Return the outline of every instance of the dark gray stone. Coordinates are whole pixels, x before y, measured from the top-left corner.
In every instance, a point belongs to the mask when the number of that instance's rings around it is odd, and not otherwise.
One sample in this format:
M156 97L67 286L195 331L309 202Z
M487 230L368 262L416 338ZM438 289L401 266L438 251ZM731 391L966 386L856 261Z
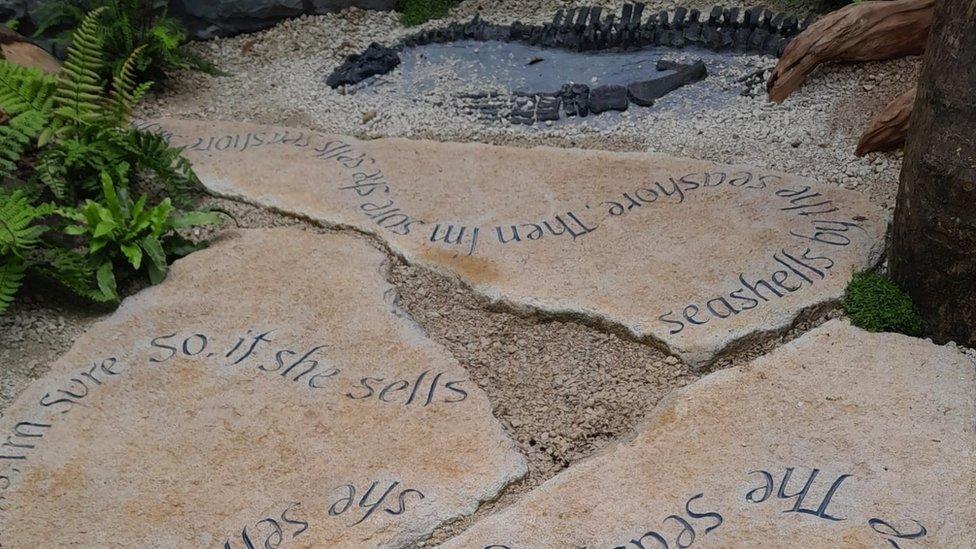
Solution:
M341 66L336 69L326 80L327 85L334 88L344 85L356 84L372 76L380 74L387 74L400 64L400 59L396 51L391 48L386 47L374 42L360 55L350 55Z
M627 88L619 85L607 85L595 88L591 90L589 98L589 110L595 114L612 110L617 111L627 111L629 104Z
M663 66L667 69L679 67L676 73L659 78L631 83L627 88L627 95L630 101L640 106L647 107L652 106L655 100L685 85L702 80L708 75L704 63L700 60L691 65L680 66L674 63L662 61L658 63L659 71Z
M565 84L560 91L563 109L567 116L577 116L584 117L589 114L589 102L590 90L588 86L581 84Z

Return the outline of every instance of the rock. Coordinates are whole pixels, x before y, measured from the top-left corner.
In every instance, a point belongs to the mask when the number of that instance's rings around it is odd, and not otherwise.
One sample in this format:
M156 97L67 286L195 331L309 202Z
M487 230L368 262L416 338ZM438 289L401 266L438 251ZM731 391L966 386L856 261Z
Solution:
M374 75L388 74L402 62L397 52L393 49L374 42L360 55L349 55L344 63L338 67L334 71L326 80L327 85L334 89L340 86L356 84Z
M69 352L3 412L0 429L11 441L0 454L4 523L2 544L12 547L275 547L282 538L305 547L396 547L412 545L445 521L467 514L525 472L525 463L492 415L487 397L446 350L430 340L386 300L393 288L386 282L386 256L360 238L281 229L233 233L206 249L177 262L164 282L125 300L119 310L77 339Z
M583 84L564 84L560 91L563 109L567 116L577 116L584 117L589 114L589 100L590 88Z
M214 193L309 218L325 224L352 227L377 236L408 261L457 275L479 293L517 308L586 317L656 342L692 365L705 365L730 344L789 327L801 312L840 299L852 271L873 267L881 254L889 214L861 194L777 172L656 155L545 148L530 149L395 139L358 140L340 136L246 124L166 121L174 144L182 146L204 184Z
M629 107L626 87L618 85L605 85L591 89L588 108L592 113L597 114L610 110L619 111L625 111Z
M0 26L0 58L12 64L37 69L48 74L56 74L60 69L60 63L50 54L42 48L19 34L5 27Z
M506 509L482 521L441 547L448 549L475 547L672 547L692 545L706 547L971 547L976 520L975 491L976 438L974 432L976 377L972 360L957 351L894 334L869 334L840 321L832 321L749 365L713 373L660 402L634 440L611 447L599 456L574 465Z
M685 85L703 80L707 77L707 71L704 63L700 60L693 64L679 67L675 73L659 78L631 83L627 88L628 99L637 105L647 107L652 106L655 100ZM659 61L659 71L661 65Z

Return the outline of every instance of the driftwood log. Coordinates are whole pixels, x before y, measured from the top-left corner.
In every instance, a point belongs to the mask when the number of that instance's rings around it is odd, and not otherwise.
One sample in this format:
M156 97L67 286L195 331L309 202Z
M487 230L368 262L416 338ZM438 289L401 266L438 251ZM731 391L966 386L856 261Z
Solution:
M900 147L905 141L908 130L909 119L916 99L917 87L914 87L895 98L879 113L874 116L870 121L867 128L860 138L856 152L859 157L868 153L889 150Z
M829 61L858 61L881 60L922 54L932 21L934 0L893 0L889 1L871 1L850 5L826 15L793 39L786 48L769 81L767 87L771 101L781 102L802 86L809 74L820 64Z
M54 74L61 68L57 60L46 51L21 35L5 27L0 26L0 58L16 65L34 68L49 74Z

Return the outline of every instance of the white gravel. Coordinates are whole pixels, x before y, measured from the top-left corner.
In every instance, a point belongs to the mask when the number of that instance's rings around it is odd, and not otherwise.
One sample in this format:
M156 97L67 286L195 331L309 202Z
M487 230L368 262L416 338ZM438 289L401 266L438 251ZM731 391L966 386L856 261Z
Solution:
M417 29L404 29L395 13L348 10L341 13L290 20L262 33L214 41L194 46L233 76L216 78L200 75L181 77L173 89L148 101L141 115L236 120L303 127L364 138L391 136L454 141L476 141L527 146L543 144L621 150L643 150L730 163L742 163L787 171L865 192L881 205L893 208L901 162L901 153L872 154L860 159L852 154L858 137L872 114L912 84L918 72L917 57L886 62L827 66L816 72L805 87L781 105L770 103L762 92L755 97L738 96L718 109L704 106L693 116L663 108L633 109L611 126L588 118L579 124L514 126L506 122L489 124L455 110L455 94L474 91L479 84L451 78L439 79L439 86L423 98L394 93L401 75L399 70L380 78L378 93L355 93L331 89L322 81L348 54L360 52L371 42L392 43ZM454 18L465 20L477 11L491 21L547 21L557 8L585 3L538 0L533 2L470 0L455 10ZM772 68L776 59L756 57L753 64L760 68ZM651 11L673 7L677 2L662 2L649 5ZM598 2L617 9L624 2ZM706 8L706 3L684 4ZM443 25L448 19L426 25Z

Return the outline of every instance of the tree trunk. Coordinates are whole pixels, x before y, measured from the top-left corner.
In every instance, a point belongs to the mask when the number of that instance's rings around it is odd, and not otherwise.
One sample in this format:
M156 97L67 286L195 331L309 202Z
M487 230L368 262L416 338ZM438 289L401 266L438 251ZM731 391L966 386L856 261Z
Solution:
M976 102L972 99L976 88L976 0L941 0L936 6L933 26L925 52L916 101L911 118L895 214L890 266L893 278L906 290L918 307L930 335L938 342L952 341L976 347L976 129Z

